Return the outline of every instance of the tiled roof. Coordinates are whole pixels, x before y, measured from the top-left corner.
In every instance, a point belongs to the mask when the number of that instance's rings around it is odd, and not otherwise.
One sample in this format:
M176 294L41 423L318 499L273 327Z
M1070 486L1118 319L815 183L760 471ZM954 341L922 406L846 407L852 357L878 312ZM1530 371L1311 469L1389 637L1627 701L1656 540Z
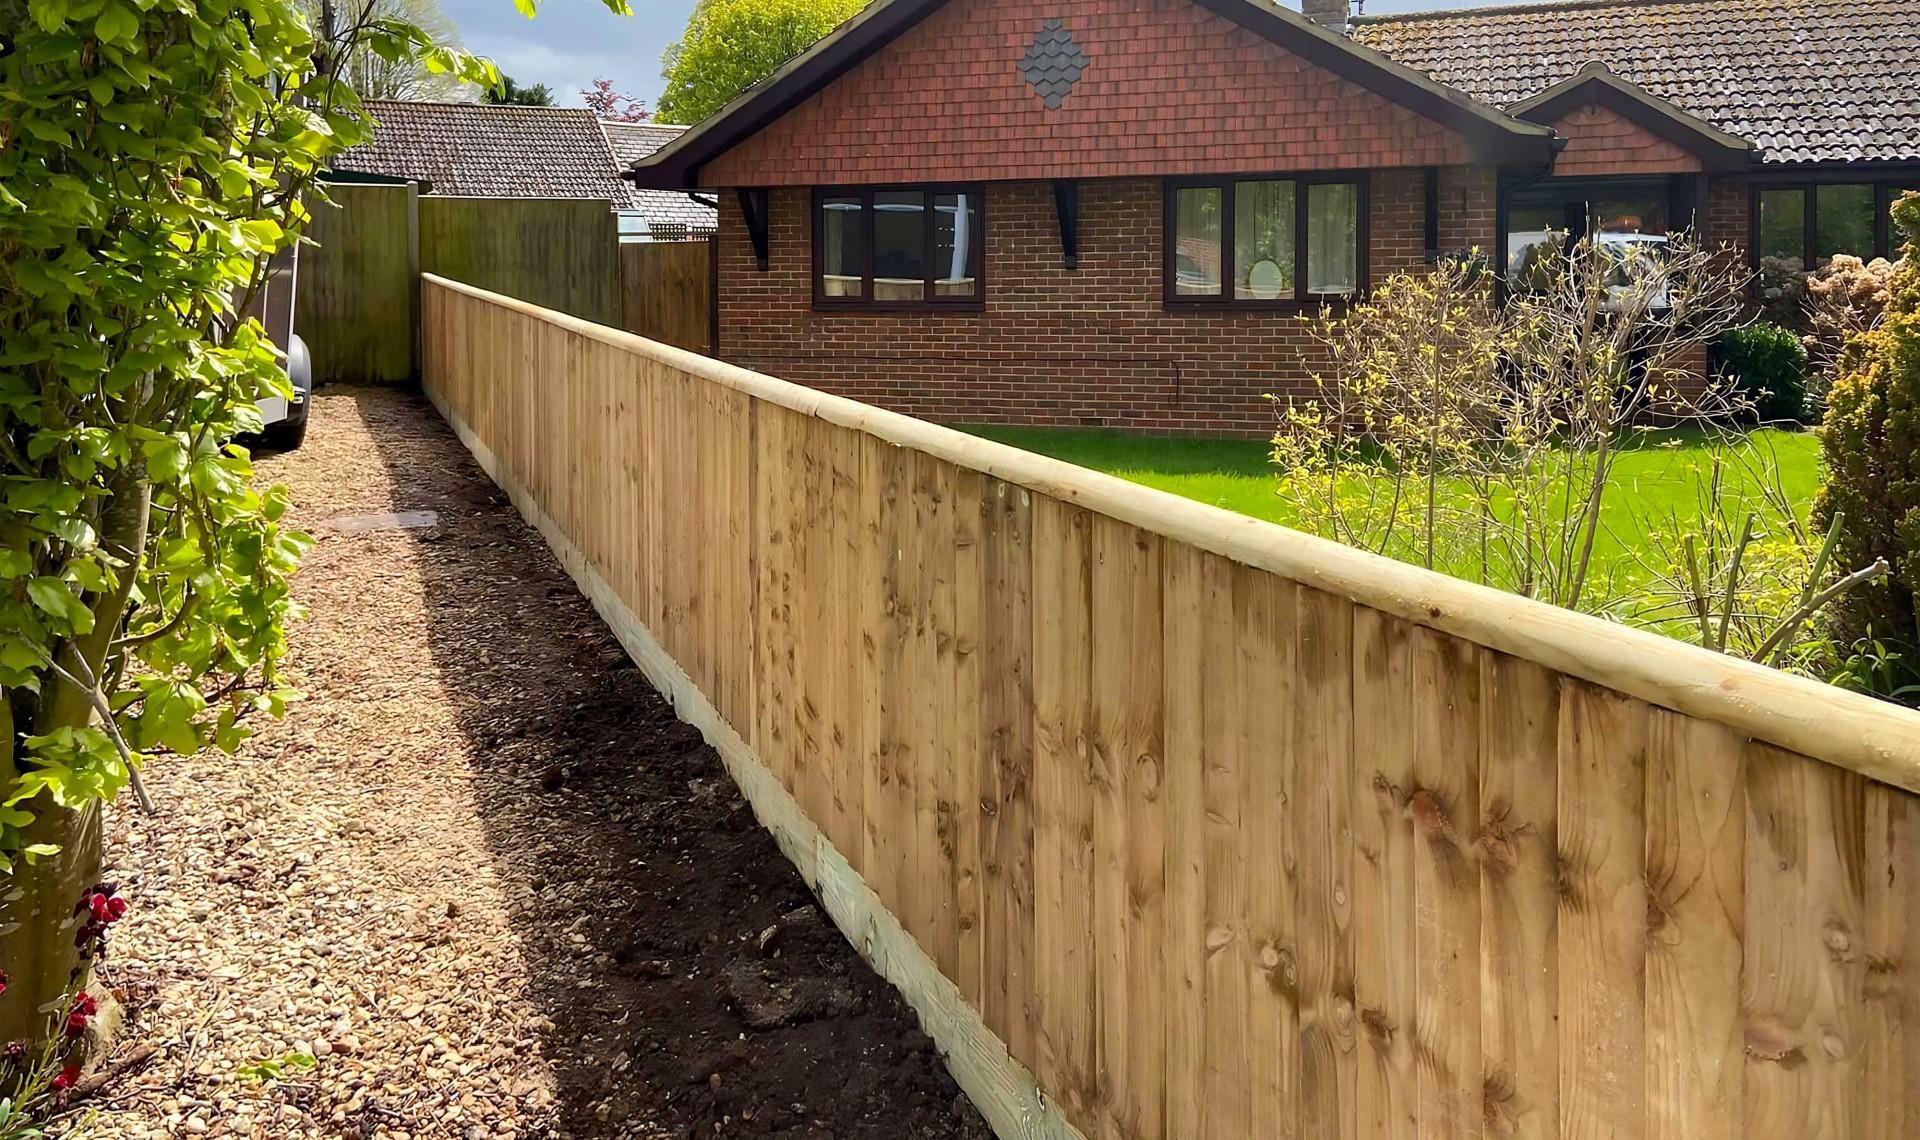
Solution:
M685 226L691 234L714 233L717 229L717 211L682 192L634 188L633 193L634 205L655 229L665 226ZM601 125L621 168L652 154L685 131L687 127L661 124L602 121Z
M1578 0L1571 2L1362 18L1352 25L1354 38L1477 98L1504 108L1538 93L1596 62L1698 117L1754 143L1768 162L1920 160L1920 0Z
M367 100L366 106L376 123L373 141L337 155L333 165L340 170L426 180L435 194L486 197L549 197L605 199L624 209L632 202L632 188L617 177L620 169L593 113L583 108Z

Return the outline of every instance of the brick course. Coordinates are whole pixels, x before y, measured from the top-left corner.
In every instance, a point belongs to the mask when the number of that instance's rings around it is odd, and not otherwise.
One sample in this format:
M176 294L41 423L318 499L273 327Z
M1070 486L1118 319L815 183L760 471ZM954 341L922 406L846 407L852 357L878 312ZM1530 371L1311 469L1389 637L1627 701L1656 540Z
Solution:
M953 0L793 110L702 168L702 184L717 186L1124 177L1461 164L1472 161L1471 147L1458 134L1186 0L1046 0ZM1059 18L1088 58L1085 70L1058 110L1049 110L1021 72L1020 63L1045 19Z
M821 312L812 305L810 192L800 187L776 189L770 195L769 269L759 272L737 205L724 202L720 221L720 356L734 363L928 419L956 422L1122 427L1164 433L1260 436L1271 431L1275 415L1267 394L1305 391L1321 358L1301 317L1281 311L1168 311L1162 299L1162 183L1157 178L1083 182L1078 270L1063 269L1051 190L1046 183L993 184L985 190L985 308L970 312ZM1374 281L1423 264L1424 207L1422 170L1373 171L1370 183L1370 272ZM1495 200L1493 171L1456 167L1441 171L1440 248L1493 247Z

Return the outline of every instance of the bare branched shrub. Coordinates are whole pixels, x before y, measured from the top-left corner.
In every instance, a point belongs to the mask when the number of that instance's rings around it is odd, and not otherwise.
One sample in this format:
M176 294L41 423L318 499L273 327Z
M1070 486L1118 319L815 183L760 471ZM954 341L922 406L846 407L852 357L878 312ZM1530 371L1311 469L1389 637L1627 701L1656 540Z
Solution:
M1742 464L1741 495L1780 483L1771 455L1744 447L1728 425L1743 411L1737 396L1705 379L1707 347L1743 319L1747 276L1734 260L1676 237L1666 241L1598 239L1530 263L1526 288L1501 301L1489 280L1465 264L1445 263L1422 275L1400 274L1343 312L1323 312L1313 327L1331 362L1310 398L1283 401L1272 455L1302 527L1362 548L1555 604L1656 626L1726 651L1777 655L1772 633L1811 593L1807 584L1826 573L1783 491L1754 507L1756 533L1727 535L1727 518L1746 526L1719 464ZM1685 425L1705 431L1713 460L1687 517L1651 518L1613 478L1622 451L1643 445L1650 429ZM1709 581L1727 586L1729 601L1709 607L1720 618L1700 624L1701 596ZM1609 533L1622 519L1633 535Z

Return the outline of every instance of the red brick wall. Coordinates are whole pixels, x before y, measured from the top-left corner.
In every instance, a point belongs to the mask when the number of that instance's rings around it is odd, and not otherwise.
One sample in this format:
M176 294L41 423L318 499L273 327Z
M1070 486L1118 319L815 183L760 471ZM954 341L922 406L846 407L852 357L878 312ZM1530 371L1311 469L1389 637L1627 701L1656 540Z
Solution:
M953 0L796 109L702 168L701 183L715 186L1116 177L1456 164L1472 161L1461 136L1185 0ZM1023 76L1020 61L1046 18L1061 18L1087 57L1086 69L1059 109L1049 110Z
M720 213L720 356L737 364L921 417L942 421L1126 427L1145 431L1259 436L1271 432L1275 412L1266 394L1306 391L1319 357L1299 316L1273 311L1209 312L1167 311L1162 300L1162 186L1156 178L1082 183L1079 269L1062 269L1051 188L1042 182L987 186L984 312L816 312L812 306L810 195L805 188L777 189L771 194L769 270L759 271L736 204L725 200ZM1375 280L1422 264L1424 209L1421 170L1376 170L1370 187L1370 271ZM1493 172L1461 168L1442 172L1440 248L1492 247L1495 238Z
M1569 142L1554 166L1556 175L1564 177L1680 173L1698 172L1703 168L1700 159L1688 150L1607 108L1589 105L1562 117L1553 124L1555 131Z
M1729 245L1739 247L1744 253L1750 240L1751 186L1746 181L1716 181L1709 188L1708 215L1706 242L1713 246Z

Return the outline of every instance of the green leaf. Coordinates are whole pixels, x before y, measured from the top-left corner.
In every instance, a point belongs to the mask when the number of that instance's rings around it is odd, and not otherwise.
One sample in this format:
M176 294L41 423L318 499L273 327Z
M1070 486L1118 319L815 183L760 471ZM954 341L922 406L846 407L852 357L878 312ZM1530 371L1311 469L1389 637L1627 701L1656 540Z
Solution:
M59 30L64 24L67 18L68 8L67 0L30 0L28 7L30 16L42 31L50 34Z
M537 0L514 0L515 7L521 15L529 19L535 18L537 11Z
M62 579L42 576L31 579L27 584L28 595L35 606L50 616L64 620L77 634L89 632L93 624L91 611L71 591Z
M139 31L140 21L137 13L115 0L108 0L95 23L95 35L102 41L108 43L131 42Z

